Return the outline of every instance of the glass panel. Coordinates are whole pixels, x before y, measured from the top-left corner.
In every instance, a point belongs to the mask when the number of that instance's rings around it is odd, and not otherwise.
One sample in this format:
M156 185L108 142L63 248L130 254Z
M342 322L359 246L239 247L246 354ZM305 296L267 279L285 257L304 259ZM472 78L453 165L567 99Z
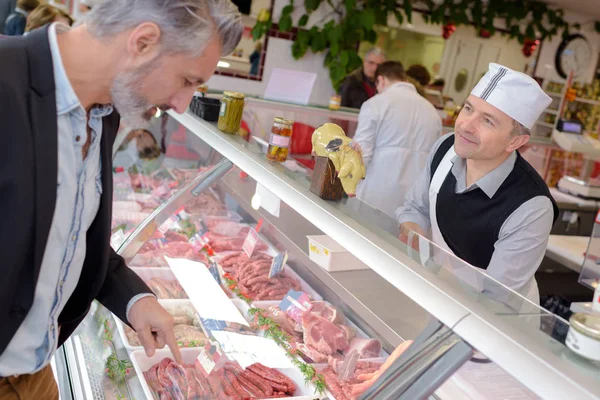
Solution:
M204 154L188 150L186 143L191 133L164 114L162 118L154 120L151 126L147 129L130 130L122 126L116 142L113 160L113 203L112 236L111 243L114 248L118 248L140 223L145 219L163 202L182 187L200 172L205 170L204 166L212 164L210 148Z
M127 242L120 251L126 253L130 247L133 253L129 265L154 291L162 304L174 314L186 335L178 337L182 345L200 353L201 340L213 337L220 346L227 347L213 335L215 330L233 331L251 336L263 336L265 324L243 326L204 319L206 315L198 315L188 297L203 296L202 285L219 285L214 279L180 280L165 257L187 259L207 266L231 302L251 322L255 320L248 313L249 305L240 300L247 296L252 307L265 309L270 318L279 318L279 324L304 356L304 362L324 372L329 360L335 370L354 347L361 353L360 359L375 358L369 362L380 364L406 339L413 339L426 330L433 317L389 282L347 251L336 247L334 242L328 245L330 259L341 257L343 266L353 265L354 270L336 270L324 265L309 244L312 236L324 235L303 213L280 200L278 211L268 212L256 202L257 182L221 156L197 135L168 116L154 122L178 141L187 154L192 154L196 176L178 185L179 191L173 190L163 198L161 192L156 200L160 205L137 227L140 243L135 249ZM361 232L362 246L374 246L389 256L389 270L409 265L417 272L423 270L443 283L443 290L469 300L468 305L481 304L493 315L508 323L525 337L533 338L548 351L542 357L557 356L575 366L585 376L598 371L597 367L574 355L563 345L568 323L539 308L484 274L417 235L409 235L406 245L399 241L396 222L353 197L337 202L318 201L318 205L329 213L331 223ZM153 362L137 351L132 333L101 306L94 304L89 315L66 345L72 380L88 398L150 398L149 390L130 368L130 363L146 360L138 369L144 373ZM290 184L290 188L304 196L307 205L316 200L310 190L310 173L292 160L279 164L264 162L264 146L258 141L206 130L202 135L219 135L218 140L240 149L270 174ZM340 349L325 349L311 342L309 318L316 314L332 332L339 334ZM472 365L488 357L478 354L477 360L468 362L446 383L456 385L461 395L485 386L486 382L470 379L466 385L464 375L475 376L481 371ZM296 310L288 314L277 308L290 289L306 292L313 310L304 315ZM250 261L242 253L245 241L251 228L259 230L257 246ZM288 258L282 274L268 277L273 257L286 250ZM493 368L484 372L491 376L511 377L511 373ZM186 307L183 320L173 305ZM300 389L313 391L300 380L295 381ZM520 382L512 380L522 393L529 393ZM204 302L216 308L216 296ZM208 175L220 178L208 181ZM397 250L406 257L398 258ZM445 384L438 393L448 389ZM125 376L116 376L124 370Z

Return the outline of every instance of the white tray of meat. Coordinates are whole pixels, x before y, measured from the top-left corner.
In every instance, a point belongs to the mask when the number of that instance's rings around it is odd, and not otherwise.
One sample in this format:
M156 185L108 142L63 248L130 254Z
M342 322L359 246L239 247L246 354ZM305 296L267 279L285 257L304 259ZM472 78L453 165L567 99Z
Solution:
M381 366L386 360L386 358L373 358L371 359L364 359L357 362L355 371L349 379L341 380L338 376L338 369L341 363L336 365L320 364L314 364L315 370L324 377L329 394L329 398L335 400L355 400L360 394L361 385L365 386L364 382L372 377L378 372ZM353 392L353 390L359 390Z
M345 317L341 311L327 302L320 300L312 300L313 307L310 312L302 315L302 324L298 323L279 308L279 302L263 301L253 302L253 306L267 310L267 315L277 323L291 337L291 344L297 347L304 355L315 363L333 362L342 359L354 349L358 352L360 358L386 357L387 355L382 348L379 340L370 338L351 321Z
M272 262L272 257L268 254L260 252L254 253L250 259L242 252L214 256L219 263L224 272L230 274L238 283L238 288L250 298L254 301L271 300L281 300L290 289L300 290L305 292L315 299L322 299L322 297L303 280L286 264L282 272L272 278L268 278L268 276Z
M159 300L162 306L174 317L175 321L174 331L177 342L180 347L202 347L207 339L201 328L201 325L197 314L193 306L189 300ZM116 325L127 352L143 349L135 331L115 316Z
M305 384L303 376L300 371L294 368L286 369L272 369L259 364L253 364L243 371L238 365L230 363L225 364L222 368L212 371L208 378L203 374L202 369L197 361L201 349L181 349L184 364L180 365L174 362L171 352L167 348L156 352L153 357L147 357L143 349L131 353L132 363L141 383L143 391L148 399L201 399L205 400L240 399L264 399L276 397L285 397L297 400L312 400L322 398L315 394L315 386Z
M152 290L158 299L187 299L189 298L173 273L169 268L131 268Z

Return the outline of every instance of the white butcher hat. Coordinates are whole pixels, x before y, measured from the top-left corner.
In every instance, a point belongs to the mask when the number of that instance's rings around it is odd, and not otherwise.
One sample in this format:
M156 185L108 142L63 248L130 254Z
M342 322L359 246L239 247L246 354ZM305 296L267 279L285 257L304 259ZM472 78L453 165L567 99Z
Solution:
M470 94L478 97L502 111L512 118L526 127L532 130L533 125L540 115L550 104L552 100L542 89L534 79L527 75L510 69L504 66L490 62L488 71L481 79Z

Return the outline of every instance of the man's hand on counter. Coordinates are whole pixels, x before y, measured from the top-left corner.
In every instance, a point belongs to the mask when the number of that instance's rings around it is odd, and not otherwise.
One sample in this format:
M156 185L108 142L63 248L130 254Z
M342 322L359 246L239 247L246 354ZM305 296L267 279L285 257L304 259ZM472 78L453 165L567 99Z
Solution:
M155 297L144 297L133 304L129 313L129 321L138 335L140 341L145 350L147 356L150 357L154 355L156 348L161 349L168 345L177 363L182 364L181 354L174 334L174 319L158 302Z

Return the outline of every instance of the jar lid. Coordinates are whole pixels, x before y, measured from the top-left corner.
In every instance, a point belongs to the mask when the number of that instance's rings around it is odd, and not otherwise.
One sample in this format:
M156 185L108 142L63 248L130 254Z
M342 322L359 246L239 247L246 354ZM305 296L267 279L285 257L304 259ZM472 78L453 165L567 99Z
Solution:
M225 91L224 90L223 95L228 97L240 99L244 99L245 95L241 93L232 91Z
M282 124L287 125L293 125L295 121L287 119L280 117L275 117L274 119L274 123Z
M577 313L572 315L569 321L573 329L582 334L593 339L600 340L600 316L592 314L584 313Z

